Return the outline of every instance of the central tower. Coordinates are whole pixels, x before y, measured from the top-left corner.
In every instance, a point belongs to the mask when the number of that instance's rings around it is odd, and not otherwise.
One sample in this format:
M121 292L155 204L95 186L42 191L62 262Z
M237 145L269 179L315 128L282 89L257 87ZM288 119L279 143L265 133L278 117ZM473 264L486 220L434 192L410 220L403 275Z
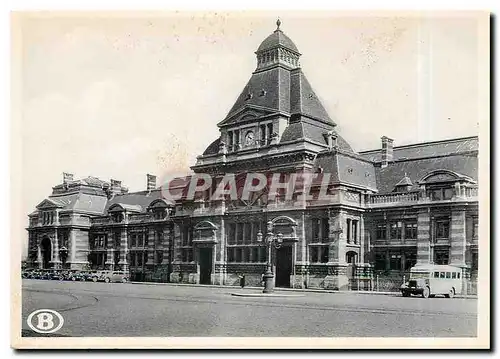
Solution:
M301 54L295 44L280 28L281 23L278 19L276 29L263 41L255 52L257 63L256 68L245 86L224 119L218 123L220 137L208 146L192 168L196 172L207 172L216 173L266 170L270 170L270 158L278 153L288 153L288 157L281 156L279 168L294 171L298 168L306 170L311 169L315 157L318 153L335 146L346 152L354 153L351 148L334 130L336 125L325 109L300 67Z

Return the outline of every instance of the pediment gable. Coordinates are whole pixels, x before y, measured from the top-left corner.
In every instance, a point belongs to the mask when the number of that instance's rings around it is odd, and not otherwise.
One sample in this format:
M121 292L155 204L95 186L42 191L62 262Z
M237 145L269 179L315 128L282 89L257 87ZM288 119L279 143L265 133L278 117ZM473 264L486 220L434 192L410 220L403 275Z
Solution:
M50 199L44 199L41 203L36 206L36 208L40 210L47 209L62 208L63 206L61 204Z
M418 183L422 184L424 183L428 184L429 183L452 182L461 181L474 182L470 177L448 170L435 170L425 175Z
M232 114L218 124L219 127L230 125L238 123L238 124L242 123L251 122L261 117L267 116L276 112L268 109L248 105L240 110Z
M164 209L170 206L168 202L166 200L162 199L157 199L153 201L152 201L149 206L148 208L151 209Z

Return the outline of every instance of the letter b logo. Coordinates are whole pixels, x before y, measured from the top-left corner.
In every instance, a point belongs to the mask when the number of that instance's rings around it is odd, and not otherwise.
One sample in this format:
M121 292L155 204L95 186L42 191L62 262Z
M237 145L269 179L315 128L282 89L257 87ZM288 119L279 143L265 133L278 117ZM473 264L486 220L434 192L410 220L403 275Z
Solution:
M61 314L56 311L48 309L41 309L33 312L28 316L27 321L28 326L34 331L38 333L46 334L53 333L59 330L64 324L64 320Z

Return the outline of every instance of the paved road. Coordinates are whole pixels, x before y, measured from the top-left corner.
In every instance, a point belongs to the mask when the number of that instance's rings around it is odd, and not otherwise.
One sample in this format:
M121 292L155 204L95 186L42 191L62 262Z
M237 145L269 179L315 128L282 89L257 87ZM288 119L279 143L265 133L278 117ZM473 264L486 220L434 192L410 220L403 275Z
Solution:
M55 309L63 315L65 322L63 327L57 334L65 336L138 336L161 337L196 336L242 336L263 337L286 336L309 337L458 337L473 337L477 335L477 299L404 298L396 294L392 296L345 293L295 293L303 296L266 298L258 297L236 297L229 294L242 291L258 292L250 289L129 284L116 283L68 282L33 280L23 280L23 336L31 332L26 323L27 316L36 309Z

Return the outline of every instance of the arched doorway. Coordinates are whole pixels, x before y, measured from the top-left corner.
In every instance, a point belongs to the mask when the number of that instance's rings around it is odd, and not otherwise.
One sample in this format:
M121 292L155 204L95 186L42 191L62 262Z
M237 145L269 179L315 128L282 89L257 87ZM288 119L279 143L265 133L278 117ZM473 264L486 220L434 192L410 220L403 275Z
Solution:
M52 255L52 247L50 239L48 237L44 237L41 242L40 244L42 257L42 268L45 269L49 268L50 266L51 259Z

